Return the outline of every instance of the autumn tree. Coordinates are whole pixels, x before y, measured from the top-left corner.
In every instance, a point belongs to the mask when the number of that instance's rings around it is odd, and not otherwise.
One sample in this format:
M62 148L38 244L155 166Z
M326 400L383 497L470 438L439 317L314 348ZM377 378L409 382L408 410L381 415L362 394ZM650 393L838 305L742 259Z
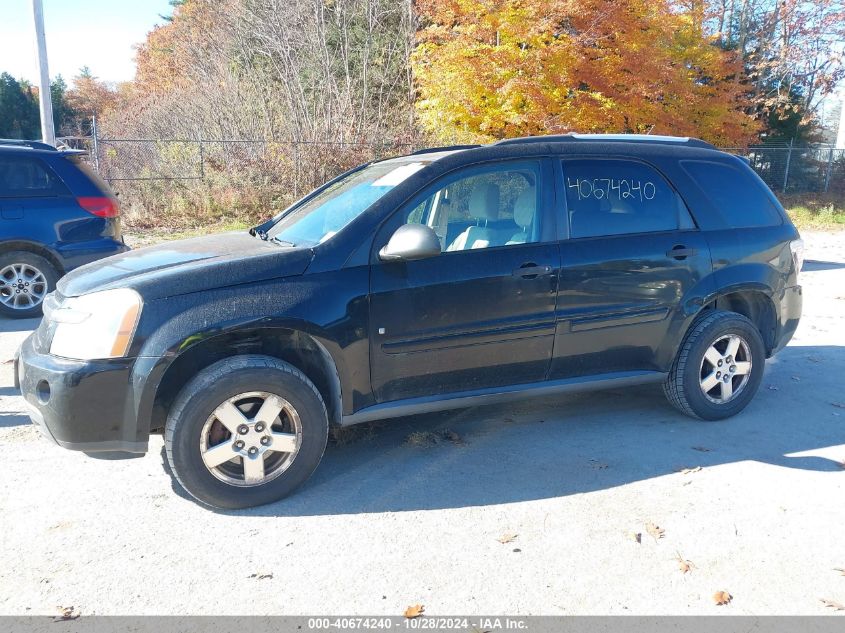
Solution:
M722 145L742 144L755 138L756 123L742 111L746 104L740 77L742 67L732 55L713 45L704 32L703 6L684 11L664 0L419 0L417 4L423 27L419 33L419 45L412 58L419 94L418 109L422 123L433 136L444 141L488 141L504 137L569 132L647 132L698 136Z
M106 114L115 108L118 101L118 94L115 86L107 82L102 81L92 74L89 68L86 66L81 68L79 74L73 78L72 87L65 92L68 106L73 115L69 117L68 126L72 134L89 134L92 117Z
M841 0L707 0L706 28L724 49L736 52L743 61L748 82L752 89L752 113L764 124L768 138L812 140L821 98L832 93L845 76L845 2Z

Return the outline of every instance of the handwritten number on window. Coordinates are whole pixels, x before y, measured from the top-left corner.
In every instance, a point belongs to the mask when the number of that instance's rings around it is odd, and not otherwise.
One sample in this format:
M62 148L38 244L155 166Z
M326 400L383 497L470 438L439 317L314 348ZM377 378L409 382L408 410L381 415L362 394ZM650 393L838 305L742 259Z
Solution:
M576 189L579 200L594 198L598 200L616 198L620 200L653 200L656 196L656 185L650 181L643 181L636 179L618 179L607 178L585 179L575 179L567 178L567 185L569 189Z

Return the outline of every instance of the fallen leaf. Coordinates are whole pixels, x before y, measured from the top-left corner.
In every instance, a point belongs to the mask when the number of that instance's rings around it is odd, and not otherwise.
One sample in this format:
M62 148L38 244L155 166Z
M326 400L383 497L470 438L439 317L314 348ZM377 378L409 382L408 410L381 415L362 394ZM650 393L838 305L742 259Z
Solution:
M700 446L693 446L692 449L701 452L710 452L713 450L711 449L706 447Z
M713 595L713 599L716 605L726 605L732 601L732 595L725 591L718 591Z
M514 548L512 551L515 553L520 553L522 550L519 548Z
M691 561L683 558L679 552L676 552L676 558L678 565L680 571L685 574L689 572L697 566Z
M773 385L769 385L768 388L768 389L773 391L777 391L779 390L778 387L777 387Z
M608 468L608 464L600 462L597 460L591 459L589 460L591 463L591 468L599 470L606 469Z
M1 363L4 365L10 364L14 363L14 359L7 359L9 360L5 360Z
M831 402L831 404L835 407L843 409L845 409L845 403Z
M835 601L831 600L823 599L819 600L827 607L832 608L837 611L845 610L845 605Z
M80 617L80 613L76 610L74 606L65 607L61 606L56 606L60 614L57 619L62 620L74 620Z
M273 573L253 573L247 578L254 578L258 580L268 579L272 579L273 577Z
M629 539L634 541L639 544L640 542L641 544L641 533L637 532L631 532L627 534Z
M646 524L646 530L656 541L664 537L665 533L664 529L650 522Z
M404 612L404 617L408 619L413 619L419 617L423 614L425 609L424 605L419 604L408 606Z
M505 544L510 543L517 539L518 535L515 533L505 533L497 539L501 544Z
M792 375L791 378L794 381L800 381L801 379L800 377L796 375Z
M807 360L814 363L821 363L822 361L822 359L818 357L813 356L809 356L808 358L807 356Z
M845 576L845 568L834 568L834 571L836 571L840 572L841 575Z

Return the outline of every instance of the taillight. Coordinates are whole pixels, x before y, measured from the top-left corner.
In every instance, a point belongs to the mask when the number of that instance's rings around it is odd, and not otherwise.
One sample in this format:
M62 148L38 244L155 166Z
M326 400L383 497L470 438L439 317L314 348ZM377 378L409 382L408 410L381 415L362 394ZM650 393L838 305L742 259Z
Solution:
M77 197L77 201L80 206L88 212L99 217L108 218L118 217L119 209L117 202L112 198L105 196L95 196L93 197Z
M797 239L790 242L790 247L796 270L796 275L801 271L804 259L804 243L802 239Z

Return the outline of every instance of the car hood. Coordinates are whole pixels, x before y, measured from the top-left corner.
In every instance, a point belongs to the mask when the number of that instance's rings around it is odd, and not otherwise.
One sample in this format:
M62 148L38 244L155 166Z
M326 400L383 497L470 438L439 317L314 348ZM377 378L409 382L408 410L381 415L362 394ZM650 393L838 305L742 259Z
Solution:
M282 277L302 274L312 259L311 248L293 248L262 240L245 232L231 232L184 240L168 242L155 246L130 251L85 265L68 274L59 281L57 289L62 296L77 296L91 292L126 287L133 288L148 300Z

